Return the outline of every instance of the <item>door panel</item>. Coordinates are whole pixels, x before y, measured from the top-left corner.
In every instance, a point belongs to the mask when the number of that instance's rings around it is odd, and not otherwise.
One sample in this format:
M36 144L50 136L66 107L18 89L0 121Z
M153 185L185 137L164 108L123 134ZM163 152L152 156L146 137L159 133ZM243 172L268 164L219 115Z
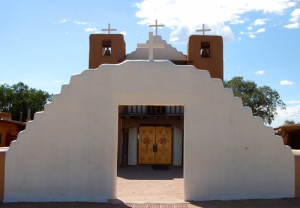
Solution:
M170 127L160 127L148 126L144 126L139 128L139 132L140 136L139 141L139 164L171 164L172 158L172 128Z
M156 127L156 137L157 151L155 155L155 164L171 164L172 146L172 134L171 127Z
M155 143L155 127L144 126L139 128L140 135L139 142L139 164L154 164L154 157L153 146Z

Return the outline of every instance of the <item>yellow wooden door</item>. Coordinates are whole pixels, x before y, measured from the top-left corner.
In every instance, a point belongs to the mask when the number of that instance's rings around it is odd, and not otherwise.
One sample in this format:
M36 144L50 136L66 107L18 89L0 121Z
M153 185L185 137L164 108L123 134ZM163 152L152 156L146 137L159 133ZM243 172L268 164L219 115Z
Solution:
M139 154L138 158L139 164L171 164L172 156L172 131L171 127L161 127L147 126L143 126L139 128Z
M139 128L139 155L138 153L139 164L154 164L154 155L153 146L155 143L155 127L151 126L144 126Z
M155 155L155 159L154 163L157 164L171 164L172 152L172 131L171 127L156 127L156 139L157 151Z

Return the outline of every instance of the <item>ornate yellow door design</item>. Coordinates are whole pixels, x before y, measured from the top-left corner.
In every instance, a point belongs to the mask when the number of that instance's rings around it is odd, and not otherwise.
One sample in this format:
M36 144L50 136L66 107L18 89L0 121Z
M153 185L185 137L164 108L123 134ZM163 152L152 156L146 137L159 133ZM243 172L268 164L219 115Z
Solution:
M139 141L139 164L171 164L172 154L172 131L171 127L158 127L148 126L144 126L139 128L139 132L140 136Z
M139 164L153 164L154 162L154 157L153 146L155 143L155 127L145 126L139 128Z
M155 155L155 164L171 164L172 146L172 134L171 127L156 127L156 139L157 151Z

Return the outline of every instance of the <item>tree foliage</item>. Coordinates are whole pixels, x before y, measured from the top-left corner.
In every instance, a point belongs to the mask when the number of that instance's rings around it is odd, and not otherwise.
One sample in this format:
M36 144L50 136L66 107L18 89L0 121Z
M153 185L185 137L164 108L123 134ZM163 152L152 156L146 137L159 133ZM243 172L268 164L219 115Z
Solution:
M20 120L21 113L23 114L22 121L26 121L28 109L30 109L31 113L30 117L32 118L35 112L44 110L44 105L52 99L52 95L47 92L28 87L28 86L21 82L18 83L11 86L3 83L0 87L0 111L5 112L11 112L13 120Z
M244 81L242 77L235 77L228 81L224 81L224 86L233 90L234 95L241 98L245 106L251 107L254 116L259 116L263 119L266 124L271 124L277 114L277 108L285 109L285 103L280 99L280 95L276 90L272 90L269 86L258 87L256 83L252 81Z
M297 123L293 120L285 120L284 123L284 125L299 124Z

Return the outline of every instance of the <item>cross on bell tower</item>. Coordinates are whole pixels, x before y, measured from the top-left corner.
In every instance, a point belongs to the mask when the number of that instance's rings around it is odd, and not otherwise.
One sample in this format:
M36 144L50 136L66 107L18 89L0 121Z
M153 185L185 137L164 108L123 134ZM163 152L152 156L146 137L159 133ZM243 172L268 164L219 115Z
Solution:
M155 20L155 24L153 25L149 25L149 27L155 27L155 34L157 37L157 31L158 27L164 27L164 25L163 24L159 24L158 25L157 20Z
M108 28L104 29L106 28L102 29L102 31L107 31L109 35L111 31L117 31L117 29L111 29L110 24L109 22L108 24Z
M107 31L108 34L91 34L90 37L90 42L89 63L89 67L90 69L94 69L98 68L101 64L117 64L125 60L126 52L126 45L124 40L124 36L121 34L111 34L112 31L116 31L118 29L112 29L110 24L109 23L107 28L102 29L102 31Z
M196 30L196 32L202 32L202 36L203 34L204 36L206 31L211 31L211 29L205 29L205 25L203 23L202 25L202 29Z
M187 53L188 64L193 64L196 68L208 70L212 78L218 78L223 80L223 40L222 36L206 35L205 34L206 31L211 31L211 29L206 29L204 24L202 24L202 29L195 31L203 33L199 35L191 35L189 39Z

